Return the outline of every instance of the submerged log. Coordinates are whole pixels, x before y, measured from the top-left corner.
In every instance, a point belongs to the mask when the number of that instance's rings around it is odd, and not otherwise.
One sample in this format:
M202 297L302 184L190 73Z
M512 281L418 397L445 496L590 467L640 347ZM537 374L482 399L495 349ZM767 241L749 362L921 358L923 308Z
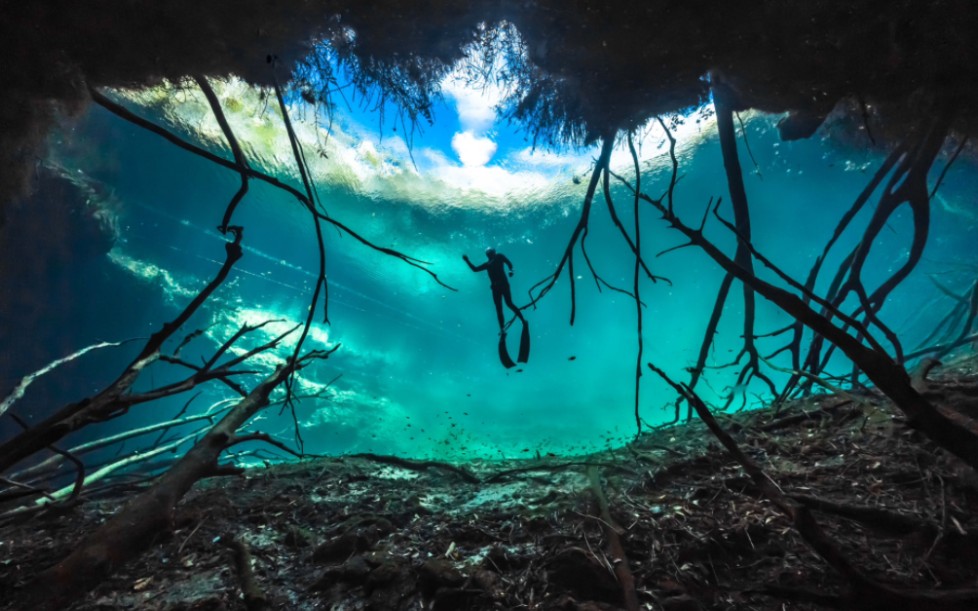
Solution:
M225 449L237 442L235 432L256 413L269 404L269 398L273 390L283 383L298 366L298 361L292 359L279 367L248 394L185 455L149 489L134 498L112 518L82 540L68 557L40 575L33 587L36 593L35 609L59 609L79 594L94 588L116 568L138 555L161 533L169 531L173 523L175 506L198 480L222 473L217 460Z

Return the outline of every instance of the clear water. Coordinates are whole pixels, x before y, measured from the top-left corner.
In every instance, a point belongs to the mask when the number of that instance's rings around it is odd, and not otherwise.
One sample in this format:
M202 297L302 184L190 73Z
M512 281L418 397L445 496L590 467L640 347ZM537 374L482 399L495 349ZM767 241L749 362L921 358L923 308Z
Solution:
M494 245L514 262L513 294L522 305L528 288L554 270L577 220L595 150L529 153L519 133L498 123L483 126L477 137L495 134L500 150L486 163L476 141L462 164L448 142L467 119L450 115L409 151L389 121L380 134L373 114L341 108L328 141L310 109L291 108L322 201L328 213L376 243L424 260L457 293L444 289L419 270L377 253L326 227L330 325L315 323L307 347L342 346L330 359L302 371L298 392L323 394L300 402L296 411L307 453L373 452L454 460L584 452L622 444L634 435L635 303L621 294L597 290L581 255L576 255L577 321L571 327L567 272L538 307L527 311L533 346L529 363L507 371L497 361L496 324L487 277L469 272L460 255L482 261L484 247ZM27 282L53 286L44 321L30 342L44 346L2 373L7 384L46 362L95 342L148 335L176 313L215 272L223 259L222 238L215 229L238 182L237 176L94 107L53 137L50 164L99 189L96 204L112 211L120 236L110 253L68 265ZM774 126L778 117L743 116L755 166L740 140L756 246L795 278L803 280L837 223L881 161L882 154L845 147L826 138L780 143ZM206 329L181 355L189 361L206 355L244 323L283 319L254 335L261 342L304 319L315 279L317 256L313 227L305 211L288 195L254 180L233 222L245 226L245 253L227 282L184 330ZM696 358L722 274L714 263L692 247L654 256L683 241L647 207L642 207L643 250L656 272L673 283L643 283L645 357L681 380ZM925 260L887 302L882 316L912 349L952 305L933 288L929 275L960 291L975 277L975 214L968 201L976 169L961 159L950 171L935 205ZM275 110L241 83L218 87L229 117L253 164L299 187L285 131ZM677 191L677 208L689 224L697 224L710 197L726 196L725 176L709 108L699 110L679 130L682 179ZM112 379L141 346L138 342L91 353L36 382L17 408L35 420L59 404L91 393ZM207 107L191 93L134 95L136 110L227 155ZM597 198L587 248L598 270L610 283L630 289L633 261ZM874 246L866 279L870 287L905 259L911 238L909 210L902 210ZM187 395L135 407L127 416L76 435L87 439L169 418L191 397ZM742 300L735 284L708 365L727 364L741 348ZM657 378L642 377L641 416L650 426L672 420L674 396ZM734 391L753 406L766 398L761 385L730 389L736 368L710 369L700 392L715 404ZM646 189L658 195L666 178L661 133L651 132L643 141ZM292 442L292 415L272 406L250 426ZM830 273L857 240L872 207L867 207L825 265ZM791 322L781 311L759 299L757 330L768 333ZM191 414L232 395L217 383L199 389ZM139 380L144 389L181 375L180 369L160 363ZM619 214L632 232L631 200L622 189L614 189ZM731 254L734 239L714 220L706 232ZM623 173L630 170L626 150L617 150L614 163ZM774 352L781 338L761 339L762 353ZM266 372L275 358L256 363Z

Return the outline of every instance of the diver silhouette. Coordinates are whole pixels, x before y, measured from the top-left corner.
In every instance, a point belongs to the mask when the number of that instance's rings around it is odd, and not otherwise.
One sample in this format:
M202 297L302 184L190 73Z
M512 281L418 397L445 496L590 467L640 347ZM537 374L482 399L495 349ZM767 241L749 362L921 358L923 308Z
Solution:
M505 267L509 268L508 276L513 276L513 264L505 255L498 253L492 248L486 248L487 262L475 266L466 254L461 256L473 272L486 271L489 275L494 305L500 330L499 353L502 364L507 368L515 366L508 354L505 343L506 339L505 326L502 305L504 301L509 308L522 322L522 330L518 361L522 363L527 362L529 354L529 333L527 321L512 300L510 285Z

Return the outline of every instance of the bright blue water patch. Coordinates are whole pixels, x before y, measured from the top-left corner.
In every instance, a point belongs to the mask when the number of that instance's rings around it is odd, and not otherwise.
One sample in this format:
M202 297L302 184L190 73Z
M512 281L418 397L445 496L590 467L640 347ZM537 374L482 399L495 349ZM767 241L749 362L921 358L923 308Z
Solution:
M302 393L323 392L322 397L300 401L296 413L308 453L372 452L453 459L550 453L579 453L625 442L634 434L635 303L621 293L597 290L579 250L575 260L578 318L571 328L567 272L538 307L525 311L533 334L530 363L508 371L499 366L496 348L497 329L487 277L471 273L460 257L465 253L480 263L485 246L494 245L514 262L513 295L525 304L529 287L553 271L577 221L588 176L556 173L551 197L527 206L520 196L480 199L470 191L458 190L466 205L453 206L426 201L423 189L442 182L410 172L387 179L332 180L313 174L327 212L370 240L424 260L456 293L438 286L425 273L369 249L326 226L330 324L315 323L309 348L343 345L333 357L302 372ZM111 266L153 299L125 305L141 323L130 335L146 334L179 310L223 262L222 238L215 229L239 181L236 176L93 108L74 134L75 141L98 143L98 156L63 154L65 167L107 185L116 204L122 236L111 255ZM746 125L758 172L740 143L756 246L796 279L803 280L841 217L882 160L880 154L844 150L823 139L780 143L771 118L753 117ZM186 329L207 328L207 334L184 351L187 361L206 356L240 325L278 317L290 321L271 328L275 333L305 317L318 266L314 233L306 211L285 193L254 180L233 222L245 226L245 255L216 296ZM643 283L645 357L680 379L695 360L723 273L711 260L691 247L657 257L656 253L683 243L648 206L642 208L643 250L654 271L673 282ZM932 287L929 274L961 289L974 274L974 218L961 203L974 183L974 168L960 161L941 188L945 204L935 206L926 259L887 303L882 316L912 348L951 306ZM713 125L704 122L702 136L684 151L677 207L688 224L697 225L711 197L728 196ZM633 259L609 219L601 194L595 199L587 245L593 263L608 283L631 289ZM910 242L909 214L901 214L881 236L863 276L872 287L905 258ZM708 362L710 368L728 364L741 349L742 288L735 283ZM649 373L642 380L642 417L650 426L672 420L674 394ZM737 368L710 369L700 391L706 399L720 404L730 392L742 393L754 405L762 384L731 390ZM177 413L186 397L134 408L125 420L102 429L143 425ZM859 238L872 207L867 207L827 261L819 289L823 293L837 264ZM292 439L292 415L273 406L252 426L287 440ZM757 332L767 334L792 322L783 312L758 298ZM133 288L119 288L121 295L78 293L110 319ZM150 388L184 373L157 365L139 383ZM642 180L649 193L659 194L665 186L661 158ZM191 412L230 396L224 386L206 386ZM631 199L622 188L613 189L619 216L632 232ZM281 150L276 160L262 160L295 185L290 153ZM706 231L728 254L734 251L733 237L714 220ZM782 345L784 338L765 338L759 344L766 355ZM341 167L343 159L317 159L315 167ZM829 370L847 372L847 362L838 358ZM126 333L116 326L92 324L104 332ZM91 392L90 385L78 380L78 396ZM778 382L785 374L766 370ZM775 278L757 265L762 278Z

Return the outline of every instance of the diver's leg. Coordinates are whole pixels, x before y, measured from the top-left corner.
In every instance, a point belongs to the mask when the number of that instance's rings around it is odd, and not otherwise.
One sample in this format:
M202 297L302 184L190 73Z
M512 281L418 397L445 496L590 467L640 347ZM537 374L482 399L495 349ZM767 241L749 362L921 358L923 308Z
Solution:
M501 332L504 327L504 320L502 308L502 299L503 295L501 290L493 289L493 299L497 315L498 322Z
M517 306L513 302L511 295L511 291L507 289L503 295L507 305L516 315L522 321L522 327L519 350L517 362L525 364L528 360L530 349L530 342L529 327L526 320Z
M512 299L511 292L508 288L503 294L503 296L507 305L516 315L521 321L525 321L525 320L520 310L514 303Z

